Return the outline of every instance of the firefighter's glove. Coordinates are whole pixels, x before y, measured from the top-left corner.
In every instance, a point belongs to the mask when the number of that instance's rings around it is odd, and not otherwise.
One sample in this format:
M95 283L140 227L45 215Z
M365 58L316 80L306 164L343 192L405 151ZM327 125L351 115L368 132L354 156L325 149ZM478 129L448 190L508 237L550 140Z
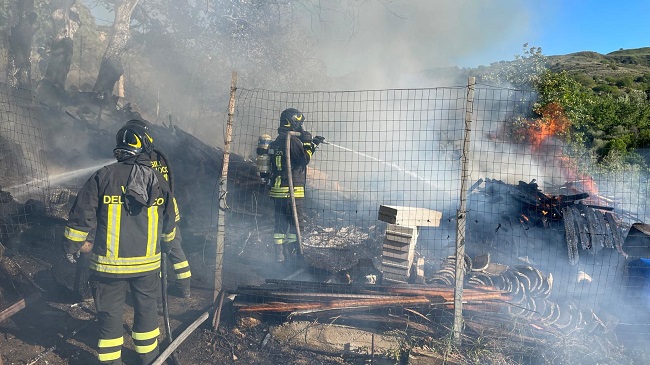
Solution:
M69 253L67 251L65 247L65 245L63 249L65 252L65 258L69 263L73 264L77 262L81 256L82 253L88 253L92 252L93 248L93 243L89 241L85 241L81 246L77 252Z
M319 146L321 143L325 141L325 137L321 136L315 136L314 138L313 136L312 142L315 146Z
M65 254L65 257L68 262L72 264L75 264L80 257L80 252L75 252L77 253L71 253Z

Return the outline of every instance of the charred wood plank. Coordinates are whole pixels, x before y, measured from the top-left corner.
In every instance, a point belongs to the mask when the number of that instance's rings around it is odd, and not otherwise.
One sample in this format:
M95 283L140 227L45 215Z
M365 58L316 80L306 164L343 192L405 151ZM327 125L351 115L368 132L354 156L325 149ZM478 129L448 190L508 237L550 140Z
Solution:
M1 322L9 318L23 309L28 305L33 303L37 301L41 296L39 292L35 292L29 296L18 301L6 309L0 312L0 322Z
M0 272L7 278L14 289L19 292L24 293L34 290L43 291L17 263L17 262L8 257L4 256L0 258Z
M595 214L595 211L591 208L590 208L581 204L580 203L579 208L583 213L586 218L587 222L588 229L588 233L590 237L591 247L590 253L595 254L601 250L604 246L604 233L599 220Z
M350 310L362 308L364 309L373 308L397 306L429 306L430 300L425 297L422 296L418 297L398 297L387 299L343 300L334 301L325 303L316 302L300 303L284 303L280 302L250 305L240 304L235 304L239 312L270 312L283 313L299 311L342 309Z
M588 233L588 227L586 219L583 214L577 206L574 205L570 207L572 211L578 235L580 239L581 248L584 250L587 250L591 248L591 244L590 239Z
M484 288L465 288L463 291L463 301L473 301L492 300L496 299L505 300L509 300L508 293L505 291L499 290L492 287L486 287ZM409 288L403 287L401 288L393 288L388 291L398 294L423 296L430 297L439 297L446 301L453 301L454 297L454 287L446 288L429 289L425 288Z
M469 188L468 193L468 194L473 192L476 189L482 184L484 180L481 178L480 178Z
M293 280L271 279L265 279L266 284L258 287L262 290L269 288L269 285L277 290L290 291L297 291L302 292L307 291L318 292L341 293L367 293L376 292L380 293L385 291L388 286L376 285L361 285L336 283L312 282Z
M557 202L560 207L565 207L575 203L575 202L581 200L586 199L590 196L589 195L588 193L578 193L580 194L566 195L561 195L557 198Z
M576 233L576 225L572 207L566 207L561 211L563 212L565 232L565 238L567 246L568 252L569 262L573 265L577 263L579 259L579 254L577 246L578 242L578 237Z
M609 211L613 211L615 207L597 205L593 204L583 204L586 206L599 210Z
M266 299L278 301L279 300L304 302L317 300L322 301L346 299L386 299L395 298L396 295L363 294L328 293L310 293L274 291L246 290L245 289L239 288L231 293L235 294L254 297L262 297Z
M527 205L531 207L536 207L538 204L537 199L533 196L524 192L518 191L514 191L509 194L513 197L513 198L523 204Z
M614 248L614 241L611 230L608 224L604 214L601 210L594 210L595 215L598 219L603 232L604 238L603 244L605 248Z
M611 212L608 212L603 215L605 215L605 219L609 227L609 229L612 235L613 242L618 251L622 253L623 240L620 228Z

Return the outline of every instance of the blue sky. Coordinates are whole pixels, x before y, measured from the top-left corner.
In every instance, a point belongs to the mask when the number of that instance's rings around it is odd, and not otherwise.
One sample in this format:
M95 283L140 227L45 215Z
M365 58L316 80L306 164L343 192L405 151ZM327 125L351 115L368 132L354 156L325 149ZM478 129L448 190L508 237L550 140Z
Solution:
M627 49L645 47L650 47L650 0L623 0L619 1L591 0L557 1L547 2L540 1L532 8L534 12L542 8L543 17L535 21L533 25L531 42L539 44L548 55L570 53L583 50L590 50L605 54L622 48Z

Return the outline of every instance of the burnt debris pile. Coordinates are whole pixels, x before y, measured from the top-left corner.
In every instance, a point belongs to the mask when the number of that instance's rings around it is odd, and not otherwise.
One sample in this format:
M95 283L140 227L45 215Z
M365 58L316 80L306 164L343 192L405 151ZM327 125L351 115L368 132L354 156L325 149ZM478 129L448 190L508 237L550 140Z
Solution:
M571 192L571 194L548 194L543 192L535 180L528 183L520 181L515 185L487 178L476 181L469 192L484 205L499 206L498 210L486 209L491 214L499 214L498 218L492 220L495 224L494 231L520 228L525 235L532 228L553 228L557 231L563 231L569 262L573 265L579 261L580 251L596 254L603 249L617 249L621 255L625 231L629 228L614 212L614 207L592 203L595 194L569 188L569 183L559 187L558 191ZM597 201L612 201L596 195Z

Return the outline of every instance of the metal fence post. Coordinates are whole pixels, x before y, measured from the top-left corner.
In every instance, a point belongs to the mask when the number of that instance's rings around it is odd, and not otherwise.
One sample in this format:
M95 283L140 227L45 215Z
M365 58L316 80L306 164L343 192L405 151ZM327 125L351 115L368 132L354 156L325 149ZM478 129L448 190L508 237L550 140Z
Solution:
M217 235L215 265L215 272L213 301L216 305L217 298L222 289L223 280L222 279L222 272L225 241L225 211L227 207L226 199L227 193L227 180L229 164L230 150L230 145L232 140L233 122L235 103L237 77L237 73L233 71L231 81L231 91L228 110L228 117L224 143L222 171L219 182L219 207L217 229Z
M453 330L454 342L460 346L463 326L462 308L465 261L466 209L467 193L467 189L469 181L469 158L468 158L470 142L471 125L473 116L473 103L475 83L475 77L469 77L468 79L465 115L465 128L462 155L461 159L462 166L461 170L460 203L457 214L456 239L455 284L454 297L454 321Z

